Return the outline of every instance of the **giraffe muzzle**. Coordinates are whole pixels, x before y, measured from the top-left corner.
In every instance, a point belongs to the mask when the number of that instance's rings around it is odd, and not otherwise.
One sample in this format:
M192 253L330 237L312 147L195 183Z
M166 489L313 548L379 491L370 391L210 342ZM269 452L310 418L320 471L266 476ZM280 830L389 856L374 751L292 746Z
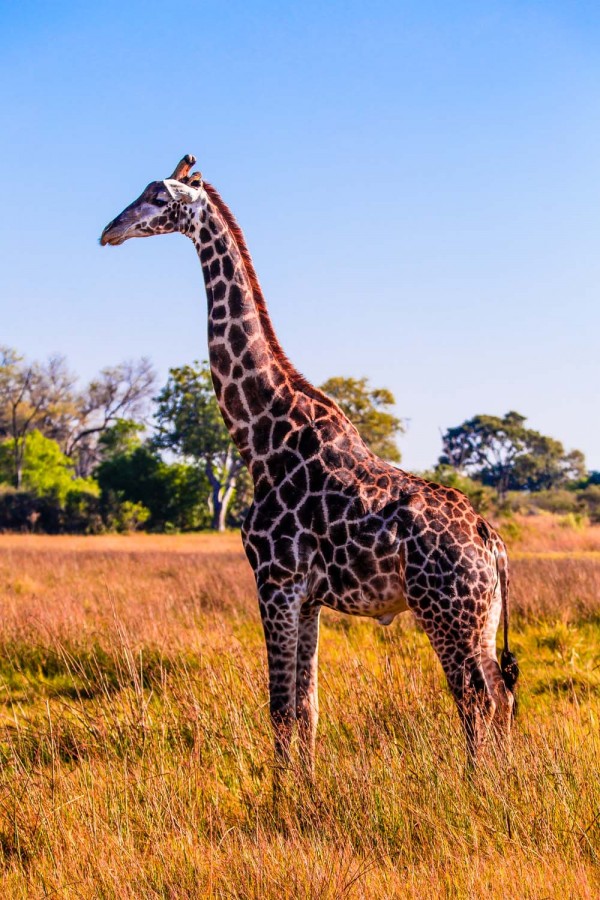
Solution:
M117 220L114 220L105 227L100 238L100 245L103 246L109 245L113 246L117 246L123 243L126 239L128 226L123 227Z

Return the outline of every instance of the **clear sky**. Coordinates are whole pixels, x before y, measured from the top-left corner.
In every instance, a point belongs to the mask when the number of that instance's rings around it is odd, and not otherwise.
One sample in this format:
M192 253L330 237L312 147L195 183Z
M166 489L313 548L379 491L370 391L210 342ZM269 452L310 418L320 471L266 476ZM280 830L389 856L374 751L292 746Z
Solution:
M117 249L98 247L99 231L152 180L168 176L181 156L190 151L232 208L245 232L280 339L297 367L316 384L334 373L370 377L374 385L390 387L409 426L400 443L406 468L431 466L440 452L440 431L478 413L522 412L532 426L586 452L589 467L600 468L599 378L600 280L600 3L575 0L435 0L347 2L260 0L176 3L129 0L95 2L0 3L0 46L2 213L0 217L0 340L35 358L63 352L83 378L124 359L150 355L163 379L169 367L206 356L205 301L200 269L192 245L178 235L130 242Z

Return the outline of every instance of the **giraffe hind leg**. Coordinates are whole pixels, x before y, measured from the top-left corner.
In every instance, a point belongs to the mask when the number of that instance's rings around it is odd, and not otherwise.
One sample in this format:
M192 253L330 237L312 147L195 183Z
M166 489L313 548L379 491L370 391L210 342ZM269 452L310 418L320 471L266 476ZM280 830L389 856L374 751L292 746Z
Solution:
M485 674L482 657L482 633L472 618L461 627L457 621L457 614L455 609L443 619L436 622L423 616L418 617L439 659L458 710L465 737L469 764L475 764L487 739L496 712L497 702Z
M495 647L489 649L482 659L482 666L488 686L495 702L495 711L492 723L492 732L497 748L509 752L511 726L514 713L515 698L513 692L507 687L499 664L496 657Z
M464 655L461 665L456 666L456 655L451 668L444 666L449 685L457 706L466 741L468 760L473 765L478 761L489 734L497 709L497 704L487 682L482 664L475 654Z

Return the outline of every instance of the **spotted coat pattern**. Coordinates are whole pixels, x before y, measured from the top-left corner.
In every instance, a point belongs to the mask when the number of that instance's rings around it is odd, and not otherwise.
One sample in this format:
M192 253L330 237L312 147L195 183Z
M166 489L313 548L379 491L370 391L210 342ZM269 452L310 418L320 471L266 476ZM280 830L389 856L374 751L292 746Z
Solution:
M312 771L318 708L317 685L317 652L320 608L325 607L352 615L369 616L388 626L399 612L410 609L430 639L457 703L471 754L476 754L491 724L502 736L508 736L513 698L505 684L496 656L496 634L502 610L502 583L507 584L506 551L502 541L461 492L414 477L380 459L370 451L336 404L304 379L286 357L274 333L244 237L218 193L197 174L189 175L190 159L185 157L175 173L184 196L174 198L162 182L152 182L140 197L104 230L102 242L116 244L131 237L180 231L193 241L201 262L208 301L209 357L215 391L225 422L254 480L254 500L242 532L246 554L255 574L268 655L270 701L277 759L287 765L292 727L298 723L302 761L307 771Z

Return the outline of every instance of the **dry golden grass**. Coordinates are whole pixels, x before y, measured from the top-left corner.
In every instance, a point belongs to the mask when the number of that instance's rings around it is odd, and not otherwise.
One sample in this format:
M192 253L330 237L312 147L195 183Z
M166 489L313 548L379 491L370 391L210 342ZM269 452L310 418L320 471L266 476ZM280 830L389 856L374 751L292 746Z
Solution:
M515 516L512 521L517 524L518 540L510 540L510 526L507 537L514 556L537 554L549 555L558 554L568 554L595 553L600 555L600 525L579 526L572 516L559 516L547 514L541 514L534 516ZM501 520L499 529L503 532L503 524Z
M462 738L440 670L423 636L407 615L389 630L367 621L324 614L320 672L322 708L316 790L290 784L287 798L276 817L270 803L271 748L263 641L251 577L236 534L227 536L62 538L0 536L0 849L2 897L337 898L598 897L600 892L600 785L598 781L600 694L600 562L593 552L547 559L519 558L513 563L514 641L523 668L523 686L512 761L490 759L472 781L464 776Z

